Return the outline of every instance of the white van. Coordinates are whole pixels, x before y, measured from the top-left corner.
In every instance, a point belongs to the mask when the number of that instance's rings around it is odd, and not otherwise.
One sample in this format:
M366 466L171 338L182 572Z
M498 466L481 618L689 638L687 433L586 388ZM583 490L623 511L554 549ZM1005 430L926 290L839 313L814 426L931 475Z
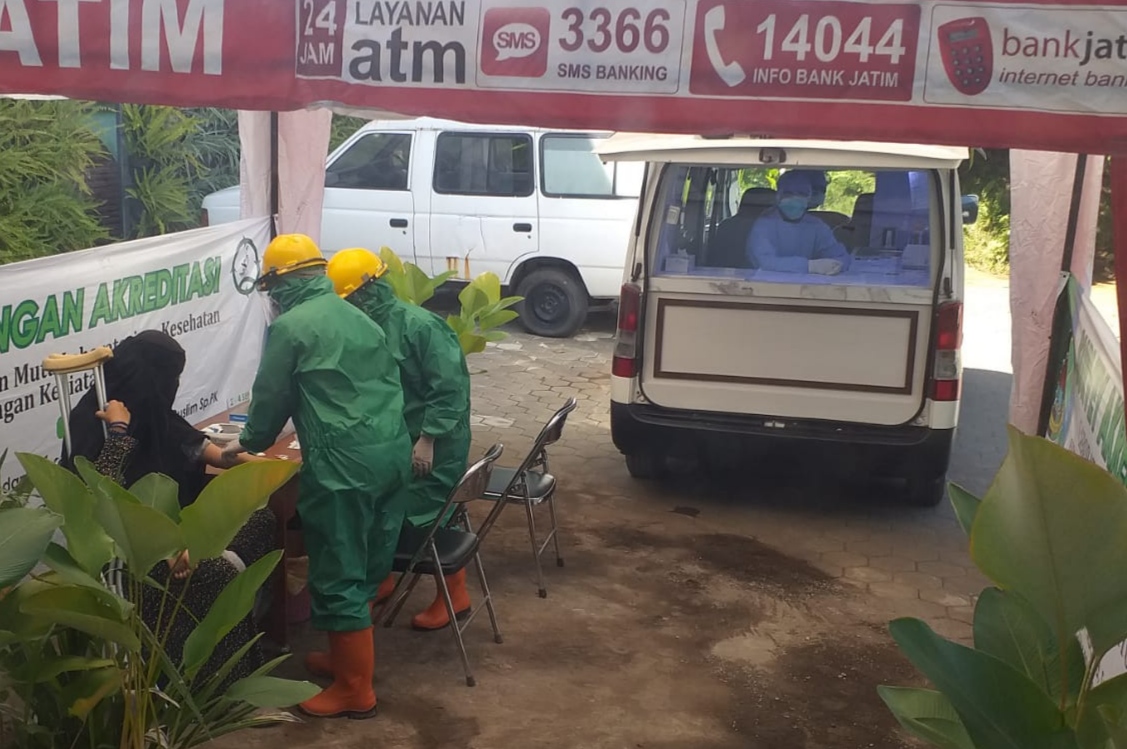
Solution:
M613 439L634 478L659 476L666 456L689 451L697 455L798 448L828 469L843 468L868 476L907 479L909 502L929 506L942 499L959 409L963 269L962 226L977 217L977 197L961 198L956 169L969 153L960 148L855 143L621 134L603 142L597 150L605 160L647 162L643 194L626 264L612 369L611 422ZM783 215L808 184L817 208L789 222ZM778 187L785 187L785 210L777 206ZM818 185L827 185L819 206Z
M639 196L643 164L604 164L593 152L594 145L610 135L506 126L485 126L422 118L373 122L361 128L328 157L321 243L327 255L348 247L390 248L432 275L453 269L461 282L490 270L514 293L526 298L519 308L522 323L532 334L567 337L580 327L591 304L612 303L618 294L624 256ZM207 223L215 224L239 219L239 187L207 195L203 203Z

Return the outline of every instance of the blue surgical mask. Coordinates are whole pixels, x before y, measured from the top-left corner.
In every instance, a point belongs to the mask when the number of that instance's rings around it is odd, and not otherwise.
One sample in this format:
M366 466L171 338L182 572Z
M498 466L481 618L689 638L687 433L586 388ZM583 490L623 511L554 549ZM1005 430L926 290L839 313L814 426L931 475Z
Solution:
M796 221L802 218L807 209L808 203L806 198L799 196L781 198L778 202L778 209L783 218L789 221Z

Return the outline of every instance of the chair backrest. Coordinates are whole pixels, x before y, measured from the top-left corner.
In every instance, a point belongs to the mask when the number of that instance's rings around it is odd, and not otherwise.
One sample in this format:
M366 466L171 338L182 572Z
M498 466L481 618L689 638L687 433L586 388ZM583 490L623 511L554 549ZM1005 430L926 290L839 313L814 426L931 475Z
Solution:
M567 417L577 406L577 399L571 396L564 405L548 421L541 431L532 447L514 473L511 480L501 493L501 498L508 497L525 480L524 476L532 468L547 464L546 447L560 440ZM502 499L495 502L495 506L476 531L479 539L486 535L508 502ZM478 494L479 498L484 494L484 490Z
M532 453L542 453L545 448L557 442L562 437L562 433L567 417L578 406L576 397L570 397L562 408L557 410L542 429L533 448Z
M426 552L438 530L442 528L452 506L456 504L461 505L481 497L489 483L496 460L500 457L504 449L502 443L496 443L486 451L483 457L469 467L458 482L449 493L443 507L430 526L425 536L416 548L408 569L412 569Z

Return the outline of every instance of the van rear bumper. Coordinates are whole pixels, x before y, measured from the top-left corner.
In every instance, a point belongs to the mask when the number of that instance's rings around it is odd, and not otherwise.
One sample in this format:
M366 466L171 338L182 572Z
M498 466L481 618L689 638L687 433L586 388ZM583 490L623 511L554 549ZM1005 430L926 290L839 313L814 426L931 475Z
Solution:
M676 410L645 404L627 404L611 401L611 428L614 445L624 454L652 451L667 455L712 453L731 454L735 451L792 451L805 457L820 457L825 465L834 464L895 477L943 475L949 463L955 429L934 429L918 426L883 426Z

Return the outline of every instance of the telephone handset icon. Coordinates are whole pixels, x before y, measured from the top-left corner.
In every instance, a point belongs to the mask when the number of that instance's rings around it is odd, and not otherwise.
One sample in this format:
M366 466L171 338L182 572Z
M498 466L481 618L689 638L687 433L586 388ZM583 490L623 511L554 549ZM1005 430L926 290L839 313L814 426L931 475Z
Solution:
M705 46L710 63L723 82L730 87L739 86L746 78L745 71L738 62L726 62L719 48L717 35L724 29L726 22L726 14L725 7L721 5L708 10L703 19Z

